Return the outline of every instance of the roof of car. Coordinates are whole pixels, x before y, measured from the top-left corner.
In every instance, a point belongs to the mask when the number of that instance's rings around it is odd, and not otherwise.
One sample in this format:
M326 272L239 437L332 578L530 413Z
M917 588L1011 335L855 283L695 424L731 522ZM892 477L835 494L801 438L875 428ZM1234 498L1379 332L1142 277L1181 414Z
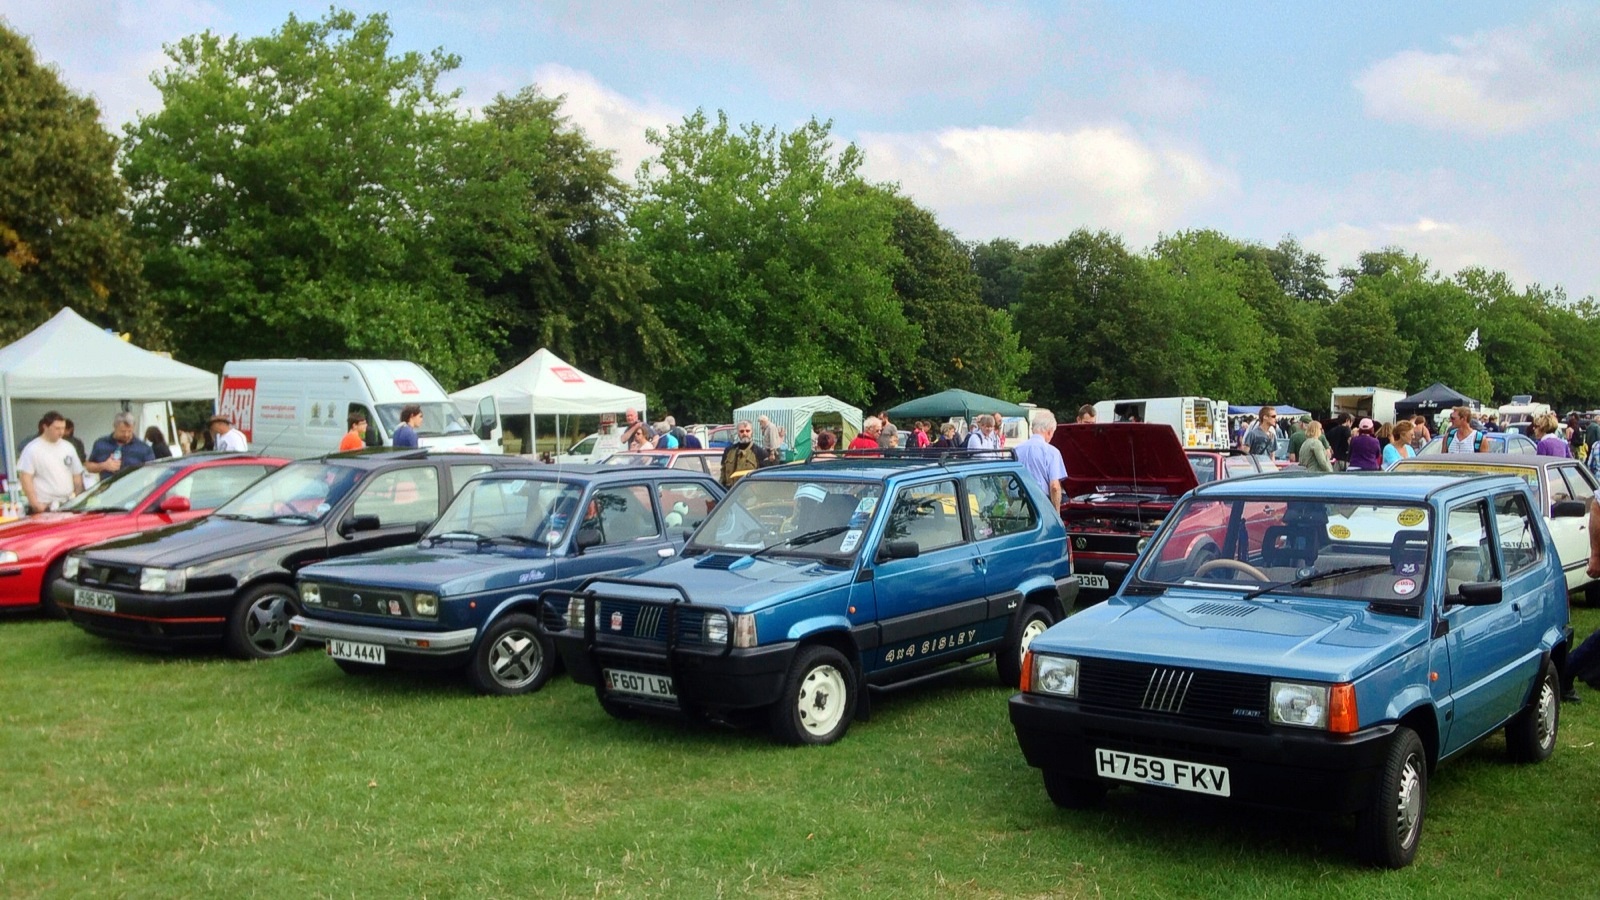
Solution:
M1348 498L1367 501L1425 502L1437 492L1458 488L1465 491L1478 479L1467 479L1441 474L1403 474L1394 472L1336 473L1286 472L1221 480L1202 485L1193 493L1197 497L1244 497L1268 495L1316 498ZM1502 480L1509 484L1524 485L1522 480L1512 475L1485 475L1486 480Z
M1525 467L1547 467L1563 463L1582 465L1574 458L1527 454L1481 453L1431 454L1425 457L1412 457L1401 461L1399 465L1410 467L1423 467L1443 465L1450 466L1482 466L1487 465Z
M371 448L363 450L329 454L300 461L329 462L356 466L362 468L373 468L397 462L412 460L438 460L455 463L482 463L498 468L533 463L523 458L492 454L450 452L434 452L427 449L393 448Z
M529 465L498 469L479 474L476 478L485 479L503 478L507 479L526 478L555 481L627 481L652 480L682 480L686 478L696 478L715 481L703 473L691 470L634 466L609 466L602 464L563 464L555 465L529 462Z
M1014 470L1018 464L1012 449L969 451L960 450L939 452L890 450L860 451L860 455L844 455L836 457L817 456L807 461L774 466L755 470L746 478L803 478L825 473L830 476L880 480L909 473L982 467L1001 467Z

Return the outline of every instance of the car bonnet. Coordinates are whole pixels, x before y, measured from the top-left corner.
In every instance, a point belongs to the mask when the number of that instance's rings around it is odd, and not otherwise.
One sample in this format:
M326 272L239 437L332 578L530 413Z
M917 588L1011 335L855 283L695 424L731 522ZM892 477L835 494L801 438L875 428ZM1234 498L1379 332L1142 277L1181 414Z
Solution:
M1051 442L1061 451L1068 474L1064 483L1067 496L1074 497L1098 493L1153 493L1175 497L1197 487L1196 475L1174 431L1168 425L1151 423L1106 423L1102 424L1072 424L1057 428Z

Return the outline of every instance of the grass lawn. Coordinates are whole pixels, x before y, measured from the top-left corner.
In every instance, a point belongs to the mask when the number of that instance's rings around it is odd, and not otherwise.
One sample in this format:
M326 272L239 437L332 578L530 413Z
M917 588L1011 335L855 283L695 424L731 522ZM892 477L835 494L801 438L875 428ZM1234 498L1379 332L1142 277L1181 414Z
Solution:
M835 747L777 748L761 732L697 729L656 721L614 722L588 692L560 677L539 695L508 699L478 697L453 675L347 677L317 652L254 665L218 657L167 657L119 648L58 621L0 619L0 894L9 897L358 896L812 896L1413 897L1589 896L1594 890L1595 811L1600 809L1600 695L1579 686L1586 702L1564 709L1559 747L1552 761L1532 768L1509 765L1499 736L1437 770L1419 860L1404 872L1376 872L1355 864L1348 822L1218 805L1162 793L1115 790L1102 811L1056 811L1016 746L992 667L886 698ZM1577 609L1579 638L1600 626L1600 610Z

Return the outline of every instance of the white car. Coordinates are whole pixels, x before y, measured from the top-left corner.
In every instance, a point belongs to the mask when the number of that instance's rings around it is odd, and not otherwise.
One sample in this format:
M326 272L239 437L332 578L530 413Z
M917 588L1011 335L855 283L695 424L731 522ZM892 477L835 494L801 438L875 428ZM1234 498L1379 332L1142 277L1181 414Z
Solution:
M558 464L599 464L622 449L619 435L615 432L607 434L591 434L577 441L568 448L566 452L557 455L555 459Z
M1415 457L1400 461L1389 471L1409 473L1428 472L1468 476L1484 474L1514 474L1527 481L1538 500L1564 571L1569 592L1583 588L1585 600L1591 605L1600 604L1600 583L1588 577L1589 531L1588 506L1596 491L1596 482L1584 465L1576 459L1522 454L1476 453L1472 454L1443 454Z

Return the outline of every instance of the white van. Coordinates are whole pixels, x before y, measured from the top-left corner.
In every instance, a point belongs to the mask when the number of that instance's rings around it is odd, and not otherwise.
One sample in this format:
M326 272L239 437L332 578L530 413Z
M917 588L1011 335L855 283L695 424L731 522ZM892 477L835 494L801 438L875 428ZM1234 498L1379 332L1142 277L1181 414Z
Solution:
M1104 423L1131 421L1166 424L1173 428L1183 446L1188 449L1228 449L1230 445L1227 421L1228 402L1191 396L1185 397L1151 398L1103 401L1095 404L1097 422Z
M414 403L422 408L423 426L418 430L421 447L459 452L502 452L502 432L493 397L484 398L469 423L427 369L410 361L281 359L231 361L225 364L218 413L228 416L244 434L252 451L296 458L313 457L336 451L347 429L347 415L357 409L365 413L369 424L366 439L369 446L390 445L403 407Z

